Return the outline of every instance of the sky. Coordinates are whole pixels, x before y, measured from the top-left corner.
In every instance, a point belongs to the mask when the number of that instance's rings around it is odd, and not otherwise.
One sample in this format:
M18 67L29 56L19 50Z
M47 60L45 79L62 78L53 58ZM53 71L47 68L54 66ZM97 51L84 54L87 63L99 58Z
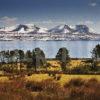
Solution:
M92 28L97 32L100 32L100 27L99 29L100 23L100 0L0 0L0 26L10 26L16 24L32 23L37 25L39 26L43 26L49 28L50 28L57 25L62 24L74 25L79 24L85 24Z

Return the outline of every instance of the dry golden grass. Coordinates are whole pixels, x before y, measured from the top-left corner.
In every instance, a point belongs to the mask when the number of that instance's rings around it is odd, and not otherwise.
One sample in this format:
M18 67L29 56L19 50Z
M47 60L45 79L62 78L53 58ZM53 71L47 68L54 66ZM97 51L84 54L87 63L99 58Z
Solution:
M99 82L100 80L100 75L67 75L63 74L62 73L61 78L59 81L62 86L63 84L64 86L65 82L69 82L71 79L75 79L80 78L86 80L93 78L96 78Z
M59 61L57 60L51 60L49 61L48 59L47 63L49 63L53 66L57 66L60 67Z
M68 68L72 69L81 65L84 66L91 65L91 63L86 63L82 60L71 60L69 63L69 64Z
M63 85L67 82L68 82L72 79L83 78L81 79L87 80L92 78L96 78L99 82L100 80L100 75L72 75L60 74L61 78L58 82L62 85ZM25 79L27 81L39 81L40 82L47 79L54 79L54 77L52 77L47 74L34 74L31 76L26 76ZM56 75L57 77L57 74Z
M53 71L57 71L61 70L60 64L58 60L51 60L46 62L49 63L51 65L48 69L48 70Z
M0 76L0 82L8 82L9 80L10 79L6 76Z
M90 65L90 63L87 63L87 65L84 61L83 63L83 60L71 60L67 65L66 67L70 69L72 69L81 65L83 66ZM48 70L53 71L57 71L61 70L61 69L59 61L55 60L51 60L46 62L49 63L51 65L48 69Z
M70 61L67 65L66 67L69 69L72 69L79 66L84 66L91 65L91 63L86 63L81 59L72 60L74 59L70 60ZM47 63L51 65L47 68L47 70L52 71L60 71L61 70L60 63L58 60L47 60ZM20 65L18 62L18 64L14 66L13 64L14 68L16 68L17 65L17 67L20 71ZM11 67L13 65L9 64L5 64L2 66L7 66ZM25 68L26 70L26 65L24 64L22 64L24 70ZM44 70L46 70L42 68L42 67L38 70ZM100 63L97 65L100 66Z
M25 79L27 81L38 81L38 82L48 79L52 78L47 74L34 74L30 76L26 76Z

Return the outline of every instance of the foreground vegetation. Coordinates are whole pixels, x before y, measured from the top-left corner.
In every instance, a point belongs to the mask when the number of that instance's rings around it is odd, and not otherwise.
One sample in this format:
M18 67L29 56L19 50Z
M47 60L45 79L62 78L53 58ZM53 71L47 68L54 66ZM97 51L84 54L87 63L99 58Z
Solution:
M61 77L57 79L55 77L49 76L48 76L44 74L38 75L40 74L36 74L34 75L25 77L27 78L22 78L10 80L8 81L0 82L0 100L100 100L100 80L99 78L100 76L83 76L85 75L79 76L74 76L74 75L70 77L65 75L61 75ZM38 80L36 79L41 77L43 79ZM64 80L64 84L62 84L61 80ZM34 77L30 79L29 77Z
M35 48L35 49L31 51L29 50L25 52L22 50L1 51L0 54L0 100L100 100L100 51L100 45L98 45L93 49L92 54L92 58L87 59L82 59L70 58L69 51L65 48L60 48L57 53L57 54L54 59L46 59L45 56L44 52L39 48Z

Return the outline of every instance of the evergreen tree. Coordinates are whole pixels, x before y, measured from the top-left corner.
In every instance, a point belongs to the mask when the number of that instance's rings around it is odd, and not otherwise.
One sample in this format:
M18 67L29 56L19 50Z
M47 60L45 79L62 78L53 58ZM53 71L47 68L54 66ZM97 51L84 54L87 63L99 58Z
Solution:
M35 48L32 53L33 63L33 64L35 68L35 72L37 69L37 67L41 67L45 65L46 61L44 52L39 48Z
M32 68L32 52L29 50L28 50L25 55L26 62L27 66L28 69Z
M69 53L67 49L63 47L64 48L60 48L56 56L56 59L60 61L61 67L63 71L66 71L66 65L69 61Z

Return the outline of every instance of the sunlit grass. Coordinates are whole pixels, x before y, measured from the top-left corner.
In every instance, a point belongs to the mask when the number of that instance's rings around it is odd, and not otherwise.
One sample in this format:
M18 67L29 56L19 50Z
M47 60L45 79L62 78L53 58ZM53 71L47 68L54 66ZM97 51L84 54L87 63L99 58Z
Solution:
M81 79L87 80L92 78L96 78L99 82L100 80L100 75L72 75L60 74L61 78L58 82L62 85L63 85L67 82L68 82L72 79L83 78ZM34 74L31 76L26 76L25 79L27 81L39 81L40 82L47 79L54 79L54 77L52 77L47 74ZM57 74L56 75L57 77Z
M8 82L9 80L10 79L6 76L0 76L0 82Z
M70 81L71 79L75 79L80 78L86 80L93 78L96 78L99 82L100 80L100 75L68 75L62 74L61 77L60 81L59 79L60 84L64 85L65 83Z
M27 81L41 81L52 78L47 74L34 74L30 76L26 76L25 79Z
M69 69L72 69L76 67L84 66L91 65L91 63L86 63L82 60L70 60L70 62L65 66ZM46 61L51 65L48 69L48 70L53 71L57 70L56 71L62 70L61 69L59 61L55 60L49 60L51 61Z

